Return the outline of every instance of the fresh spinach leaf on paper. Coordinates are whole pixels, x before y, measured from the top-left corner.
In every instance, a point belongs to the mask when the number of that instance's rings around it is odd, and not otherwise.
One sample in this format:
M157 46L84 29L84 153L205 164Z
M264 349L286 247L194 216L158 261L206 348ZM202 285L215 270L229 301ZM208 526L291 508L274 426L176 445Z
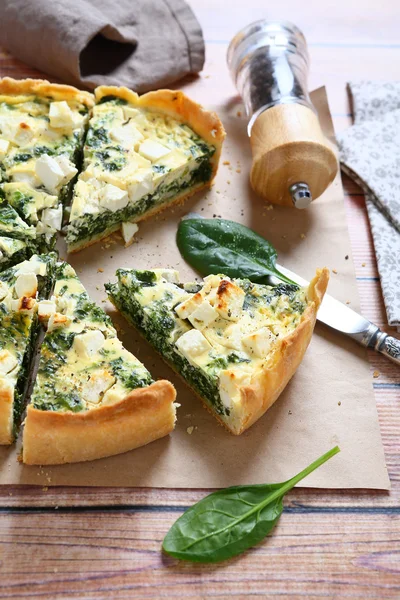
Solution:
M233 221L222 219L207 219L199 217L183 219L179 225L177 235L177 245L184 258L203 275L216 274L221 273L230 277L247 278L256 283L268 284L268 277L274 276L287 283L294 283L276 269L277 252L273 246L265 239L247 227Z
M291 479L280 484L248 485L230 487L210 494L190 508L176 521L167 534L163 542L163 550L173 557L195 562L210 563L222 561L237 555L260 542L274 528L283 510L282 500L285 494L304 478L340 451L337 445Z

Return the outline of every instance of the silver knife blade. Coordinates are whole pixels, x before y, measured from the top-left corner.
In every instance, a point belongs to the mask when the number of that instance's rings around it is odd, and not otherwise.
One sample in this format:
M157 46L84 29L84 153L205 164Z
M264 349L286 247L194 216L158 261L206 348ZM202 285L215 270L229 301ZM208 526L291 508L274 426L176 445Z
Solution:
M325 294L317 315L318 320L335 329L349 335L365 331L372 323L341 302L337 300L328 294ZM280 265L276 265L278 270L302 287L308 286L309 282L299 276L295 273Z
M317 314L317 320L336 330L345 334L353 339L363 346L368 347L380 352L400 366L400 340L388 335L378 327L350 308L326 293ZM309 282L288 269L279 265L275 265L280 272L299 285L303 287L308 286Z

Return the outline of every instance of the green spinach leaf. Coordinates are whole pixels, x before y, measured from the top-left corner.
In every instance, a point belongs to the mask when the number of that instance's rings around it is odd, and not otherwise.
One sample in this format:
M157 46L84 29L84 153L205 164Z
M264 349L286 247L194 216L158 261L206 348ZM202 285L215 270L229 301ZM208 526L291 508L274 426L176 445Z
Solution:
M337 445L287 482L276 484L235 486L212 493L187 510L173 525L163 541L163 550L173 557L186 560L205 563L222 561L237 555L260 542L273 529L283 510L282 500L285 494L304 478L340 451Z
M246 278L256 283L268 284L268 277L274 276L287 283L294 283L276 269L277 252L269 242L247 227L233 221L222 219L205 219L200 217L184 219L179 225L177 235L177 245L184 258L203 275L216 274L220 273L231 277Z

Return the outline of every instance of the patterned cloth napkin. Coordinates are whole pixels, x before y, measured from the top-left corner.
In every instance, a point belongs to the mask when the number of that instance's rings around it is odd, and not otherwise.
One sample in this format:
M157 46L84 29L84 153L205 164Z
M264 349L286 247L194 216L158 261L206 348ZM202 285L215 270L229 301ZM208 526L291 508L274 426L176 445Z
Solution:
M354 125L337 137L341 156L341 167L364 191L366 198L366 204L372 232L383 294L389 325L398 327L400 323L400 139L400 82L386 83L365 82L349 83L349 89L353 99Z

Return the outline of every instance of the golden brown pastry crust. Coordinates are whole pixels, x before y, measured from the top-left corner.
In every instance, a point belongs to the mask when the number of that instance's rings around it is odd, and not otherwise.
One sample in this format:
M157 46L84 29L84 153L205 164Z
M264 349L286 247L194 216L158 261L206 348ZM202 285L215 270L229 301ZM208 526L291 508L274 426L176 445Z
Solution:
M265 365L255 376L251 384L241 388L241 394L242 418L231 428L228 423L223 423L232 433L239 435L256 421L272 406L296 371L310 342L317 317L317 312L327 288L329 277L329 270L325 268L317 271L316 275L310 283L308 290L308 297L309 303L302 316L300 323L292 333L281 340L272 357L271 362Z
M13 394L9 385L4 381L0 381L0 445L7 445L13 442L12 428L13 426Z
M28 406L23 436L23 463L28 464L60 464L92 460L122 453L146 444L169 434L174 428L176 417L175 403L176 393L174 386L168 381L160 380L147 387L134 390L119 402L80 413L43 411Z
M208 185L214 178L217 170L223 142L225 135L225 130L218 116L215 112L207 111L199 104L192 100L181 91L176 91L164 89L149 92L140 96L131 90L125 87L103 86L94 89L95 99L97 103L105 96L117 96L138 107L152 109L165 113L187 124L201 137L207 142L215 147L215 152L210 160L212 165L212 175Z
M30 79L16 80L12 78L7 77L0 79L0 95L29 95L33 94L39 96L50 97L57 101L68 100L81 102L90 108L94 105L94 98L93 94L78 89L72 86L61 84L53 84L46 80L34 79Z

